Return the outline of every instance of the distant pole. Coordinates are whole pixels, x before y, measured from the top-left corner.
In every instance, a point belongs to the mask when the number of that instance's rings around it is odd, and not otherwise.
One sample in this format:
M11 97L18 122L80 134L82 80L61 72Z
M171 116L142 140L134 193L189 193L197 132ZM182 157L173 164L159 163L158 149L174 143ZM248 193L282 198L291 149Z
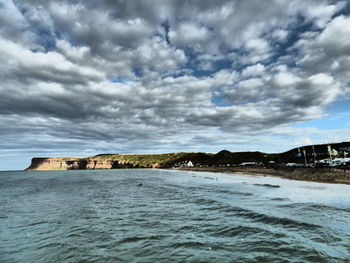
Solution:
M328 147L327 146L330 158L331 161L332 159L332 155L331 157L332 153L331 147L329 144Z
M305 164L306 165L307 164L306 151L307 150L303 149L304 158Z
M312 145L313 152L314 162L315 164L316 162L316 153L315 152L314 145Z
M299 146L298 148L298 152L297 156L298 158L302 157L302 156ZM298 161L299 163L299 160Z

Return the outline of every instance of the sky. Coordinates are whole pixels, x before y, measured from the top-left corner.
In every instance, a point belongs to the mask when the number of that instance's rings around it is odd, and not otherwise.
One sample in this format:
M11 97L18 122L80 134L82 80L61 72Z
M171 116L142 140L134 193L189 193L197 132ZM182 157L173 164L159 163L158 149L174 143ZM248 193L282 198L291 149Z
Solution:
M23 169L29 165L31 157L68 156L91 156L102 153L161 153L187 151L217 152L224 149L232 151L247 151L282 152L301 145L311 144L350 141L350 1L306 0L209 0L97 0L0 0L0 170Z

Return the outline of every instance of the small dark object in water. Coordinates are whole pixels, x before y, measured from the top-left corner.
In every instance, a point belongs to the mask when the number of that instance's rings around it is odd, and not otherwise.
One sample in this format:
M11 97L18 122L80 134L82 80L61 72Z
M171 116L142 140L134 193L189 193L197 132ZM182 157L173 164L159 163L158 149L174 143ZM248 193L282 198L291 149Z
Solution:
M253 185L265 187L277 188L281 187L279 185L265 184L255 184Z
M139 187L143 186L142 182L137 185Z

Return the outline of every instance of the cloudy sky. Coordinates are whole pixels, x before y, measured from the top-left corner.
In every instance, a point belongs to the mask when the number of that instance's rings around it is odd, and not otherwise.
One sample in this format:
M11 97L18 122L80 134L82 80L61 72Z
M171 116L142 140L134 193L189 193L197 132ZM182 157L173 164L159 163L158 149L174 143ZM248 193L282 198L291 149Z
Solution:
M268 152L280 152L305 144L350 141L350 3L346 1L316 0L230 0L65 0L0 0L0 170L25 168L33 156L89 156L101 153L153 153L181 151L258 150Z

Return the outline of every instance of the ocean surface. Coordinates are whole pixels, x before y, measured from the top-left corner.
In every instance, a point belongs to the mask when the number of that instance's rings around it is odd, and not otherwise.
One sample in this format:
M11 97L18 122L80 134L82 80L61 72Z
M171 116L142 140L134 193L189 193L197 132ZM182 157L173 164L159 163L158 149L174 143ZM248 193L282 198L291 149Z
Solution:
M73 262L218 262L350 262L350 185L336 185L286 180L278 178L162 170L142 169L138 170L100 170L31 172L0 172L0 263L24 262L26 263Z

